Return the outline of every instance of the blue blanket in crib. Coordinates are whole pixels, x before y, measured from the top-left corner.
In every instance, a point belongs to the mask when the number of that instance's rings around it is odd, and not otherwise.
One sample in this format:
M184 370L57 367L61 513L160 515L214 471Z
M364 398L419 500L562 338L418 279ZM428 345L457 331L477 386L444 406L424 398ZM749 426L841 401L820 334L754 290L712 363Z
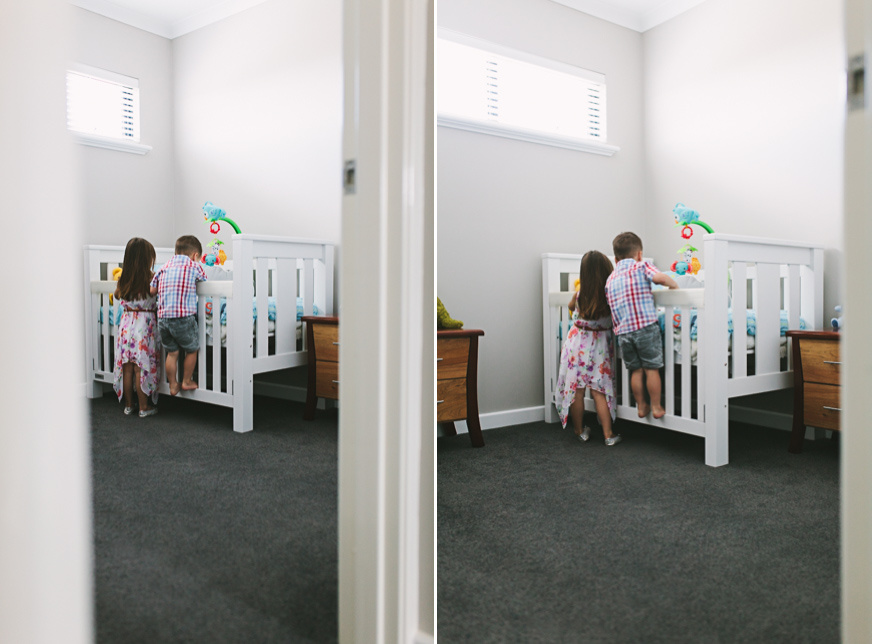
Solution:
M276 306L275 297L268 297L268 319L275 322L276 316ZM115 314L110 317L110 325L116 325L120 323L121 316L123 312L123 307L116 304L114 307ZM221 325L226 325L226 298L220 298L220 321ZM303 301L301 297L297 297L296 310L296 318L298 322L304 314ZM207 318L211 318L213 305L212 298L206 298L206 304ZM257 305L256 298L254 298L252 308L253 320L257 321ZM313 304L313 315L321 315L317 306ZM99 314L99 322L102 323L103 319L103 307L101 307Z
M756 311L753 309L746 309L747 336L756 336ZM788 329L788 313L784 310L780 310L780 336L785 336ZM693 341L697 338L697 316L696 311L691 309L691 319L690 336ZM678 330L681 326L681 316L680 309L675 309L673 316L673 329ZM728 333L733 334L733 321L732 310L728 308ZM665 331L664 312L658 312L658 320L662 331ZM806 329L806 322L800 317L799 328L802 330Z

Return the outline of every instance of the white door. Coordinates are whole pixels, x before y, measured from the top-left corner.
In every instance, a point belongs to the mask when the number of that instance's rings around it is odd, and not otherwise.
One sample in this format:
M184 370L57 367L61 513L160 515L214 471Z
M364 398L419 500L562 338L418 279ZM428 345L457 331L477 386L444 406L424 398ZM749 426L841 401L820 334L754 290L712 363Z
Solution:
M432 60L433 0L344 0L345 90L343 153L345 159L339 311L340 323L339 526L339 634L341 643L388 644L433 642L433 472L435 295L433 265Z
M872 466L872 434L869 430L869 389L872 384L872 338L869 321L872 317L872 292L865 277L872 240L872 129L872 102L860 75L864 50L867 60L872 48L872 0L846 0L846 50L848 65L847 85L849 98L845 134L845 259L842 273L845 277L845 325L843 340L842 441L842 642L872 642ZM857 104L852 106L852 93Z
M0 317L0 642L28 644L86 644L92 641L92 627L90 449L85 403L80 378L82 322L80 311L82 220L76 197L72 142L66 129L64 90L70 7L65 0L29 0L25 2L0 2L0 217L2 222L4 275L0 292L8 310ZM57 316L45 314L47 297L53 310L63 316L64 326L56 326Z

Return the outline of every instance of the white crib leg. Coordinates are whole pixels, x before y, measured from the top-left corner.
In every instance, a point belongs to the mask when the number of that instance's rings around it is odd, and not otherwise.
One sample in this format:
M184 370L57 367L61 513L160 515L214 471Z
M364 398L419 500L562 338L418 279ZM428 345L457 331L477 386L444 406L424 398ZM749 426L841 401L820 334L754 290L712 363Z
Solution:
M728 464L728 412L724 403L724 408L711 414L706 410L705 458L706 465L716 467Z
M102 397L103 392L103 388L102 383L92 379L86 385L86 395L88 399L94 399Z
M234 392L233 413L233 426L234 432L243 433L253 430L253 387L249 386L240 386L238 391Z

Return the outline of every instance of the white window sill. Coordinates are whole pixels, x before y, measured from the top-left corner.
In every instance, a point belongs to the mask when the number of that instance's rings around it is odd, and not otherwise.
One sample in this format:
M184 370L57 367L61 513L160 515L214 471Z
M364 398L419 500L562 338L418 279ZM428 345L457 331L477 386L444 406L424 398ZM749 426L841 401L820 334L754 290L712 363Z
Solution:
M132 141L90 134L82 132L72 131L71 133L75 141L83 145L118 151L144 155L152 150L152 146L146 145Z
M474 121L445 116L438 116L436 125L525 141L607 156L611 156L621 149L617 146L601 142L540 132L528 129L483 121Z

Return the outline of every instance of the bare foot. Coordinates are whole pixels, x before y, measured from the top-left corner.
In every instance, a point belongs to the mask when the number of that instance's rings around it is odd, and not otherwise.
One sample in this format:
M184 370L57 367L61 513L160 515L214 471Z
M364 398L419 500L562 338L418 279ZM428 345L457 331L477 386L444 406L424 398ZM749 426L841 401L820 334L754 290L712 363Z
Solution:
M642 418L646 417L650 411L650 406L646 403L638 403L637 407L638 415L641 419Z
M171 382L170 385L170 395L175 396L181 391L182 387L178 382Z
M194 390L198 389L198 383L191 381L183 381L182 386L181 384L181 389L187 391Z
M652 415L654 419L658 419L662 418L665 414L666 413L664 408L660 407L654 407L653 410Z

